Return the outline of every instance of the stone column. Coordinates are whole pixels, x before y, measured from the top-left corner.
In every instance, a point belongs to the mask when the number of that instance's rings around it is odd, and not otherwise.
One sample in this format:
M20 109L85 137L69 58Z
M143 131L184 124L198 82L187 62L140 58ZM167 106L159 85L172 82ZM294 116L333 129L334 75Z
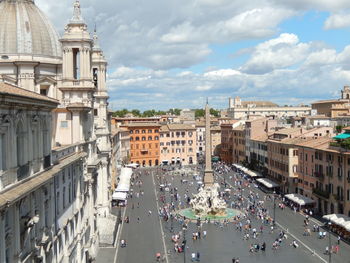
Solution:
M6 254L5 231L5 221L4 217L5 211L0 211L0 262L6 262Z
M80 141L81 139L81 132L80 115L80 111L72 111L72 143L75 143Z
M13 235L13 239L14 251L13 249L14 262L16 262L20 259L18 258L21 250L20 243L20 233L19 210L19 203L16 203L16 204L12 206L13 214L13 229L14 233Z

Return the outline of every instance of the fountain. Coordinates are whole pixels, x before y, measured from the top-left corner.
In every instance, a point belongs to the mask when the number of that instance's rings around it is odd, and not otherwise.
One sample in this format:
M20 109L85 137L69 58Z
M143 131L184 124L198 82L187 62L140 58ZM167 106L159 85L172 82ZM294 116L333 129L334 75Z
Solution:
M190 202L191 208L180 210L178 214L185 217L189 219L198 220L204 220L208 219L219 220L230 219L234 217L242 214L242 212L238 210L234 209L226 208L226 204L224 200L220 198L219 192L220 186L216 183L214 183L214 178L212 169L211 164L211 149L210 126L210 119L209 106L207 102L205 109L205 119L206 123L205 138L205 168L203 182L204 180L204 187L200 188L199 192L196 194L194 194Z

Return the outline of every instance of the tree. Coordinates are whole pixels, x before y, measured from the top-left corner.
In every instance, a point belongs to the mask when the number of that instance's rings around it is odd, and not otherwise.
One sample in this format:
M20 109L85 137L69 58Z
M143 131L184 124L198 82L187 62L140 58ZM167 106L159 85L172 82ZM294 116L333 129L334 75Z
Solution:
M132 109L134 110L131 110L131 114L132 112L133 116L137 116L137 117L141 116L141 114L140 110L136 109Z
M212 108L210 110L210 114L214 116L215 117L219 117L220 115L220 111L218 110L216 110Z
M195 109L195 118L197 118L204 117L205 113L205 110L203 109Z

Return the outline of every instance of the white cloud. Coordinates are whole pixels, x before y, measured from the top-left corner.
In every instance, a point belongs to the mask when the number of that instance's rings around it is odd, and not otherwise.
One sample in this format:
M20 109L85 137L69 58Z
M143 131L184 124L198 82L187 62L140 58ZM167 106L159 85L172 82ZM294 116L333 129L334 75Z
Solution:
M298 37L294 34L288 34L284 33L277 38L269 40L258 45L257 46L252 54L250 59L240 68L244 72L255 74L262 74L270 72L276 69L289 67L298 63L302 61L307 56L310 49L310 44L304 43L300 43Z
M96 21L101 44L109 64L108 82L111 99L111 107L118 108L124 107L145 109L153 107L166 109L172 107L196 107L203 106L207 95L215 107L225 108L227 96L239 95L245 98L263 99L288 104L300 101L309 102L315 99L333 96L342 86L350 81L350 46L339 52L329 47L312 42L302 43L295 34L281 34L277 37L280 23L291 17L302 14L310 9L330 12L331 16L326 21L324 27L330 29L349 26L348 15L343 10L350 8L349 0L205 0L163 0L129 1L104 0L102 5L98 0L81 1L83 16L87 22L91 32ZM212 47L218 44L265 39L273 38L250 48L245 48L235 54L249 55L248 59L241 67L223 68L206 60L213 51ZM60 33L64 31L64 26L72 14L72 0L37 0L36 3L51 19ZM190 70L205 61L204 67L209 70L204 73Z
M324 24L324 28L328 30L331 29L336 29L350 27L350 13L335 13L328 17Z
M207 91L212 89L212 86L208 85L200 85L196 87L195 90L200 91Z

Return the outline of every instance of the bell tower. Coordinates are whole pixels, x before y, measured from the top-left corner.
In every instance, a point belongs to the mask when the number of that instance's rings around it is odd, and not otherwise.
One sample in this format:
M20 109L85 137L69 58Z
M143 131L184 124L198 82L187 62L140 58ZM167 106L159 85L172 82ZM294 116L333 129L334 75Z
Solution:
M62 57L62 80L59 88L62 93L62 99L63 105L66 109L66 119L70 121L71 139L70 143L75 143L89 140L94 137L93 122L93 109L94 99L93 95L96 89L93 80L91 63L91 59L93 42L87 29L87 26L81 14L80 3L78 0L74 4L73 16L69 21L65 28L63 36L60 40L63 52Z
M350 87L348 86L344 86L343 90L341 92L341 99L343 99L350 100Z

